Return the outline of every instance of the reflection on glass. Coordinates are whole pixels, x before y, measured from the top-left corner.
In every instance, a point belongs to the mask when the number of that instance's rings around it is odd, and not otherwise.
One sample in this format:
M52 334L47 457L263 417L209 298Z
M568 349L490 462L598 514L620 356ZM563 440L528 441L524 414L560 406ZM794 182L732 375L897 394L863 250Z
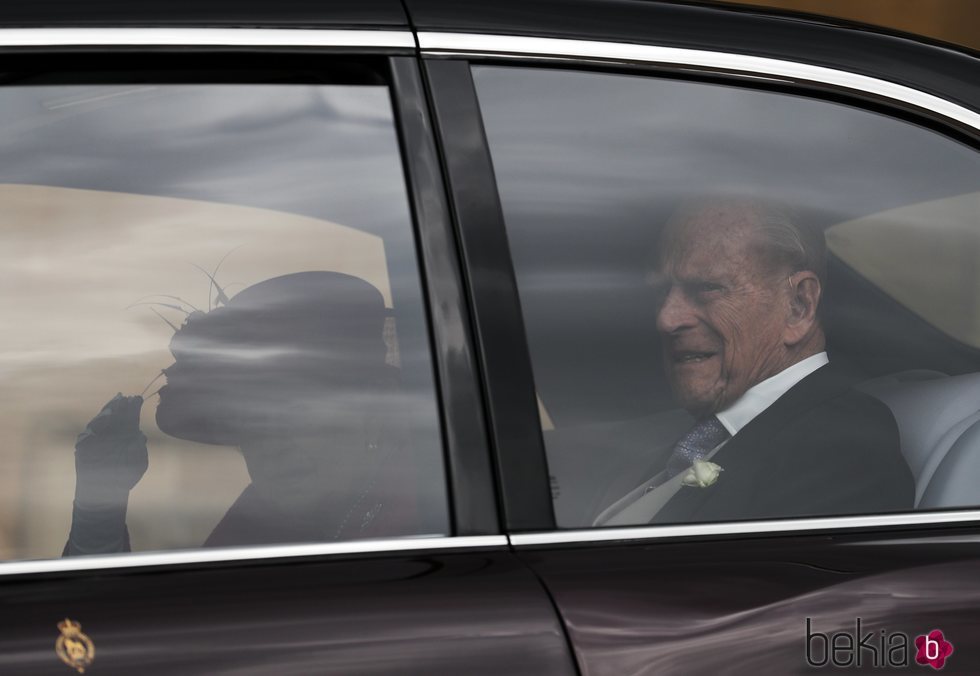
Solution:
M251 482L205 542L206 546L318 541L414 533L418 527L412 504L392 504L390 486L402 481L400 460L392 455L406 452L404 435L394 428L398 370L386 363L385 309L381 292L357 277L331 272L302 272L279 277L250 286L230 299L216 283L219 305L208 312L192 311L169 345L175 362L163 370L167 383L157 391L156 425L167 435L193 442L234 446L241 450ZM68 548L70 554L105 553L129 549L123 523L129 493L147 467L145 438L138 426L142 396L116 396L87 427L76 444L75 516Z
M59 556L71 524L76 469L72 451L78 435L108 402L111 429L117 424L133 455L120 485L133 485L125 515L133 551L201 546L222 522L253 504L267 517L276 511L246 500L282 474L275 505L296 518L286 527L252 531L253 541L333 540L348 511L339 539L389 532L445 534L447 525L439 430L410 220L388 93L382 86L169 85L154 87L6 87L0 145L15 161L0 168L0 198L7 214L0 236L0 308L6 319L0 343L0 421L7 441L0 455L0 558ZM334 368L349 346L339 339L345 329L326 320L342 321L355 285L371 314L372 359L352 360L348 369ZM404 475L384 499L376 498L384 470L356 509L326 494L346 480L347 491L371 483L371 444L377 446ZM387 507L416 504L418 519L389 529L380 515L361 531L369 498ZM314 492L321 500L316 534L307 525ZM294 460L263 469L260 458L287 455L292 448ZM141 479L141 434L145 434L148 467ZM153 397L168 367L169 388ZM195 428L186 416L193 409L203 422ZM311 295L313 287L324 293L319 307ZM315 433L328 435L312 453ZM83 503L92 496L79 477ZM354 387L354 363L363 370Z

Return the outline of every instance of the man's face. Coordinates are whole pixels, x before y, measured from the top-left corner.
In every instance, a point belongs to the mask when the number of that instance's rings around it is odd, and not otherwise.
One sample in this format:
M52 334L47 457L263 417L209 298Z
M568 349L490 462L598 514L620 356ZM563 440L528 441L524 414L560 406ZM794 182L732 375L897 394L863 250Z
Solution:
M657 318L658 329L662 333L666 371L679 404L698 417L722 410L734 402L751 387L785 368L786 348L783 342L783 331L789 310L788 277L774 273L761 257L752 214L740 209L717 206L702 209L671 230L664 242L663 263L656 280L664 294Z

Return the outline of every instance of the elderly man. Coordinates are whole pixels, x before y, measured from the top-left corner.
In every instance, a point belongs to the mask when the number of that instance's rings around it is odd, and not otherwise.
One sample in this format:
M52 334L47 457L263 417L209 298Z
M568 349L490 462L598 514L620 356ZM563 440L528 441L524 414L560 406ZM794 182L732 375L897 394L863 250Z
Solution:
M829 363L819 309L825 274L825 246L822 232L801 227L778 208L754 200L704 201L679 211L663 231L654 280L662 295L656 323L662 336L666 371L677 402L695 417L695 425L674 446L661 470L608 507L596 520L596 525L757 519L794 516L862 514L913 508L914 478L900 452L898 430L888 407L850 387L855 381Z

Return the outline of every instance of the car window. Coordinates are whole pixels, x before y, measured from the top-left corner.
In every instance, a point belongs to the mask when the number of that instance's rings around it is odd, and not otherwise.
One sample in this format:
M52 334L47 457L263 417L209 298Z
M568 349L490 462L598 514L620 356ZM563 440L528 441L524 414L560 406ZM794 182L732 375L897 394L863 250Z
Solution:
M926 321L955 339L972 347L980 347L980 298L976 292L980 279L977 260L980 253L980 230L977 217L980 212L980 193L975 191L900 206L830 226L826 232L828 247L842 260L884 292ZM923 261L941 261L942 265L923 265Z
M389 91L378 79L345 77L340 83L150 84L18 84L0 88L1 201L5 214L0 232L0 306L5 319L0 344L0 418L3 426L0 559L21 559L212 546L254 545L448 533L448 520L439 423L412 225Z
M879 513L980 505L980 491L965 480L980 464L980 357L977 328L978 184L980 165L974 148L915 123L837 102L735 85L602 72L480 65L472 69L499 191L523 313L538 398L558 526L565 528Z

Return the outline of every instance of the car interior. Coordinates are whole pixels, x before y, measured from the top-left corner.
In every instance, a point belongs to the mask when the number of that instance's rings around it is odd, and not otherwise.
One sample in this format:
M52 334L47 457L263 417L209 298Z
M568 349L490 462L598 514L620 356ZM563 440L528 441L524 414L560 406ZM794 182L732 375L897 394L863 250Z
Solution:
M848 250L841 253L841 230L853 225L849 222L826 227L829 248L824 320L831 359L864 378L857 388L883 401L891 410L898 425L902 450L916 481L915 509L968 507L980 504L980 488L974 478L980 474L980 349L967 324L950 327L939 326L909 306L948 303L955 292L936 298L912 299L898 296L902 290L878 274L878 284L856 268L865 262ZM557 521L562 527L584 527L597 503L593 484L615 474L613 458L627 459L650 453L651 440L679 438L694 422L686 412L673 406L660 361L660 343L646 291L637 283L633 297L621 290L581 311L606 327L619 326L615 341L600 343L593 332L587 344L577 342L574 331L567 331L561 349L567 353L576 350L584 358L565 362L566 372L549 371L536 361L536 382L543 407L548 411L550 424L543 432L552 477ZM604 373L602 390L581 386L582 381L594 379L596 370ZM962 298L956 312L973 313L976 299ZM975 251L976 236L965 229L969 237L954 244ZM957 268L950 278L970 280L975 271ZM912 274L935 275L935 270L920 264ZM579 294L577 303L586 303L590 297ZM586 394L568 406L576 392ZM922 293L922 284L906 286ZM939 213L929 222L941 225ZM578 379L579 388L568 385Z
M828 276L820 306L830 359L856 375L865 391L889 405L898 423L903 451L916 480L916 507L924 509L980 505L980 489L968 484L978 457L976 375L980 370L980 327L977 297L977 162L974 147L916 121L793 91L616 73L480 66L474 74L512 252L540 408L549 414L543 429L558 525L565 527L591 526L587 516L596 499L594 486L616 471L617 459L648 457L664 440L677 439L691 426L690 416L676 408L664 375L652 293L643 280L656 254L659 230L686 201L740 195L778 201L809 226L824 230L828 247Z

